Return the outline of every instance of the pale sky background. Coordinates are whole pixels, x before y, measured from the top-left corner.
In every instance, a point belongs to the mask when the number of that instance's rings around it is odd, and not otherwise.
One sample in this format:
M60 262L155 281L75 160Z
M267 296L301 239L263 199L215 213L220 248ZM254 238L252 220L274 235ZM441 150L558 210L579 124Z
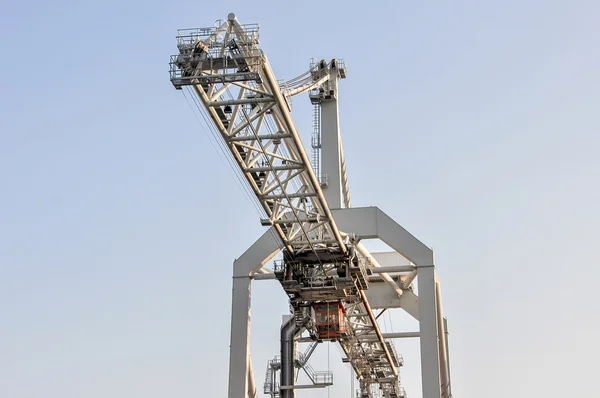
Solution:
M263 232L257 215L223 157L182 96L168 81L168 56L174 53L176 28L211 26L234 11L242 23L260 23L262 44L278 79L290 79L305 71L311 58L345 58L349 76L341 85L341 125L354 206L377 205L435 250L450 330L454 398L599 397L597 381L600 325L598 231L600 227L600 3L593 0L407 2L159 1L2 1L0 12L0 398L101 398L226 397L227 381L232 261ZM287 308L285 297L275 282L254 284L252 349L257 383L262 389L267 359L277 354L280 318ZM350 377L335 345L322 345L313 362L314 369L336 371L336 388L298 397L350 397ZM405 358L404 383L410 397L421 397L417 341L401 341L396 345ZM309 99L294 98L294 118L305 140L312 130ZM416 325L395 314L381 327L412 331Z

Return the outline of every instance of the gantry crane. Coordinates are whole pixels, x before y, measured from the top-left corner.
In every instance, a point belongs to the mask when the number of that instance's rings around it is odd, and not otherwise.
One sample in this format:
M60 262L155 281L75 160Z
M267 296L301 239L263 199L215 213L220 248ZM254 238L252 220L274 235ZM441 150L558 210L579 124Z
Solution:
M314 62L305 74L284 83L276 80L266 56L259 47L258 24L241 25L233 13L226 20L211 28L180 30L177 37L178 53L170 58L170 77L175 88L189 90L207 116L252 191L264 214L261 224L269 230L234 263L229 398L256 397L256 389L249 353L250 284L252 280L277 279L290 300L291 315L281 328L281 356L269 363L264 392L283 398L293 398L299 386L295 385L296 367L308 369L308 358L318 343L324 341L338 341L360 384L359 397L384 396L388 398L404 397L398 370L402 363L393 346L391 338L420 337L423 397L450 397L446 327L441 308L441 298L433 264L433 252L377 208L351 208L338 122L338 81L346 77L346 69L342 60ZM315 107L312 164L291 117L291 97L306 91ZM378 326L375 309L402 308L420 321L420 331L384 336ZM379 237L402 255L405 265L383 266L359 241ZM314 384L332 385L332 377L306 371ZM306 354L297 354L296 343L300 340L312 342ZM263 266L281 251L281 259L274 262L273 271ZM420 301L413 291L413 282L417 276ZM274 378L279 372L279 384Z

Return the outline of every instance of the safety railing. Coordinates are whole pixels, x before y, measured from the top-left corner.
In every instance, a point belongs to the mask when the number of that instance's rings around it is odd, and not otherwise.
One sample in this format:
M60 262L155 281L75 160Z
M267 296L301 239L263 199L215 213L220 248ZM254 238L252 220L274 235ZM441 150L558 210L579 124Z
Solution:
M333 383L333 372L329 371L315 371L313 375L313 383L316 385L332 385Z
M179 29L176 36L177 44L185 44L194 43L199 40L204 41L210 37L218 33L219 27L208 27L204 28L197 28ZM259 37L259 25L255 23L256 24L242 24L241 26L246 36L255 43L258 43Z

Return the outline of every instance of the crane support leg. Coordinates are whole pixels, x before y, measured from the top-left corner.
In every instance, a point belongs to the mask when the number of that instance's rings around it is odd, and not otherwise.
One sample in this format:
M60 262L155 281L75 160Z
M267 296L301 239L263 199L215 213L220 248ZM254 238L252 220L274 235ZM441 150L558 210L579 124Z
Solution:
M438 331L439 353L441 392L441 398L450 398L450 376L448 366L449 366L448 359L447 334L445 324L445 320L443 316L443 311L441 301L441 288L436 274L436 308Z
M258 398L258 395L255 382L253 370L252 361L250 356L248 356L248 398Z
M441 300L441 295L433 258L433 251L421 242L377 207L361 208L337 209L332 210L336 222L341 231L355 234L358 239L380 239L415 265L417 270L418 297L408 289L400 297L383 282L373 283L366 293L373 308L402 308L419 321L419 333L421 352L422 393L424 398L451 398L450 385L450 374L448 360L449 353Z
M422 390L423 398L438 398L441 396L440 391L440 368L439 359L438 330L439 332L436 302L436 293L435 270L433 265L418 267L419 316L421 363L422 385Z
M228 398L247 398L250 389L255 389L253 381L248 381L251 377L251 369L249 357L250 331L251 285L251 276L274 256L278 253L280 245L273 230L269 229L238 259L234 262L233 273L232 306L231 329Z
M233 279L232 311L231 328L230 354L229 375L229 398L246 398L248 389L248 371L250 322L250 295L251 281L249 276L239 276Z
M448 338L449 334L448 329L447 320L445 317L443 322L444 326L445 339L446 347L446 362L447 366L446 366L448 377L448 397L452 398L452 388L451 379L450 374L451 376L450 364L449 343Z

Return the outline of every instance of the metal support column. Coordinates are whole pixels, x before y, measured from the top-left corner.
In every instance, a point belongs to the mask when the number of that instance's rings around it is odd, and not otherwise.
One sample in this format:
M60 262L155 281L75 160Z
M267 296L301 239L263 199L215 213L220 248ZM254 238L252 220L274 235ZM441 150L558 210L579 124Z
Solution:
M441 391L441 398L449 398L449 375L447 354L448 350L446 339L445 323L444 321L442 304L441 299L441 289L439 281L436 281L436 306L438 321L438 330L439 352L440 373Z
M248 367L250 332L250 308L251 280L249 276L233 276L231 331L230 350L229 377L229 398L246 398L248 390Z
M452 389L451 378L450 361L449 344L449 340L448 336L449 336L447 320L445 317L443 322L444 326L445 340L447 349L446 354L447 363L448 379L448 384L449 398L452 398Z
M342 208L341 164L339 117L337 96L338 76L338 71L335 69L331 71L331 77L328 83L329 89L334 92L330 99L323 99L321 106L321 172L326 178L327 185L323 187L323 192L330 208L333 209Z
M251 285L252 275L274 256L278 253L281 243L276 239L273 229L270 228L251 246L245 251L241 257L234 262L233 271L232 306L229 375L229 383L228 398L247 398L249 390L255 390L255 383L248 380L253 377L251 370L250 355L250 321L251 299Z
M435 269L433 265L426 266L418 266L418 273L419 315L420 337L422 392L423 398L440 398L441 394L440 385L440 372L439 355L438 332L438 321L436 303L436 288Z

